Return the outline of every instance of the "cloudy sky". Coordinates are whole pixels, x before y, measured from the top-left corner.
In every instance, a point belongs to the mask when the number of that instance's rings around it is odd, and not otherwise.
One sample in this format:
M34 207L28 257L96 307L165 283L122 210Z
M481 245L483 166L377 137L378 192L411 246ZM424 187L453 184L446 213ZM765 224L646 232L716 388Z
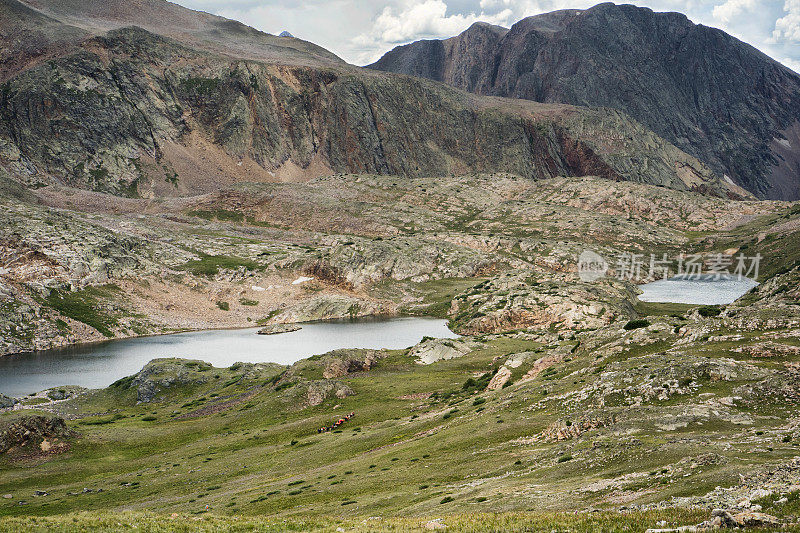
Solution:
M238 20L264 31L277 34L285 30L298 37L323 46L351 63L362 65L373 62L389 49L418 39L448 37L459 33L476 21L485 21L508 27L523 17L564 8L587 8L600 0L300 0L173 0L182 5ZM633 0L628 3L649 7L657 11L680 11L697 23L720 28L753 45L800 73L800 0Z

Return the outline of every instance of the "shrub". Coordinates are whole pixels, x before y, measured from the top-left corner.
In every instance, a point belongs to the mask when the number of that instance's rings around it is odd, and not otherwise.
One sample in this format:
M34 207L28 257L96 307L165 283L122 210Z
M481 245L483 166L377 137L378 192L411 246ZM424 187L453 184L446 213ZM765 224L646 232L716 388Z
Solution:
M216 301L216 306L220 309L224 311L229 311L230 307L228 302L220 301Z
M454 498L449 496L445 496L440 502L440 504L444 504L449 503L454 501Z
M213 210L193 210L188 212L189 215L205 219L206 220L215 220L227 222L244 222L244 215L235 211L223 209L215 209ZM174 177L176 182L177 180L177 173ZM177 182L173 184L177 186Z
M120 388L124 389L129 388L136 376L128 376L121 379L111 384L110 387L115 388Z
M649 321L645 319L636 319L628 322L624 327L624 329L629 331L646 327L650 325Z
M719 306L704 306L698 309L698 313L703 317L715 317L721 314L721 310Z
M572 460L573 458L571 455L567 454L559 457L557 460L558 463L563 463Z

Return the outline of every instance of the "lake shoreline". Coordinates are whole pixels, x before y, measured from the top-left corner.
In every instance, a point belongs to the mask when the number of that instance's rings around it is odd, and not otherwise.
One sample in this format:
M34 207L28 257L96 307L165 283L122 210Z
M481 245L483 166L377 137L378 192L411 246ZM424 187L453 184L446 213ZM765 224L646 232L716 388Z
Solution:
M56 387L73 385L88 388L102 388L125 376L134 374L151 360L165 358L198 359L218 367L228 367L236 362L290 364L303 359L339 349L399 349L413 346L426 336L452 338L458 337L447 326L447 321L439 318L406 316L402 317L370 317L354 319L340 319L306 322L300 330L278 335L257 335L259 327L217 329L114 339L0 358L0 392L9 396L19 397Z
M69 342L46 349L36 350L29 350L17 352L0 353L0 360L6 357L12 357L41 354L100 345L114 341L160 337L188 333L220 331L230 331L261 328L270 325L296 325L311 324L321 322L328 322L357 320L388 320L396 318L416 317L423 318L438 318L427 315L411 315L392 313L383 313L359 316L354 318L338 317L308 321L303 321L256 325L231 326L188 328L176 328L170 331L150 332L143 334L123 334L95 340L81 340L77 342Z

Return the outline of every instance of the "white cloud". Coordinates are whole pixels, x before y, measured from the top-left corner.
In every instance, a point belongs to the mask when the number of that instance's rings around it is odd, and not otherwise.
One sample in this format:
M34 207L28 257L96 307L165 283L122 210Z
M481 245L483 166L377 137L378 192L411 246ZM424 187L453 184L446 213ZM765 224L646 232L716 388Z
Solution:
M741 17L745 14L752 11L758 7L758 0L729 0L722 4L715 6L712 11L712 16L718 20L725 24L729 24L733 21Z
M296 0L174 0L183 5L240 20L257 28L272 33L288 30L297 37L319 44L355 64L365 64L373 61L395 46L423 38L446 38L457 34L479 20L508 27L524 17L564 8L588 8L602 0L304 0L300 2ZM627 2L661 11L680 11L695 22L717 27L751 44L796 70L800 61L800 0L615 0L621 3Z
M784 6L784 10L787 14L776 21L774 30L772 36L774 40L779 41L783 39L800 42L800 0L786 0Z
M800 61L786 57L778 60L783 64L791 69L796 73L800 74Z
M361 59L375 60L391 46L421 39L450 37L463 31L475 22L480 21L507 26L512 20L513 11L508 9L489 15L482 11L478 15L474 12L448 14L448 5L442 0L407 0L397 7L388 6L378 15L370 29L354 38L353 43L372 50Z
M480 6L481 10L491 10L501 8L508 8L509 6L513 6L516 2L513 0L480 0Z

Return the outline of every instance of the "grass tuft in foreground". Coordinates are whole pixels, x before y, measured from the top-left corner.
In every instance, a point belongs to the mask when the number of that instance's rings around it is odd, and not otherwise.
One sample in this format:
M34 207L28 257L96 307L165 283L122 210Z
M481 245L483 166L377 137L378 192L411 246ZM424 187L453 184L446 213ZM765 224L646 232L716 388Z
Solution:
M429 523L433 521L446 526L447 532L510 531L541 532L566 531L577 533L588 532L644 532L663 520L670 527L699 523L709 517L709 513L701 510L669 510L624 513L608 512L556 513L470 513L429 517L398 518L338 516L307 518L298 517L286 518L237 516L224 517L207 514L180 514L164 515L137 512L109 513L86 512L48 517L0 518L0 530L10 533L101 531L196 532L282 532L286 531L333 532L340 528L350 532L393 532L424 531L434 529ZM800 526L790 526L782 531L800 531Z

